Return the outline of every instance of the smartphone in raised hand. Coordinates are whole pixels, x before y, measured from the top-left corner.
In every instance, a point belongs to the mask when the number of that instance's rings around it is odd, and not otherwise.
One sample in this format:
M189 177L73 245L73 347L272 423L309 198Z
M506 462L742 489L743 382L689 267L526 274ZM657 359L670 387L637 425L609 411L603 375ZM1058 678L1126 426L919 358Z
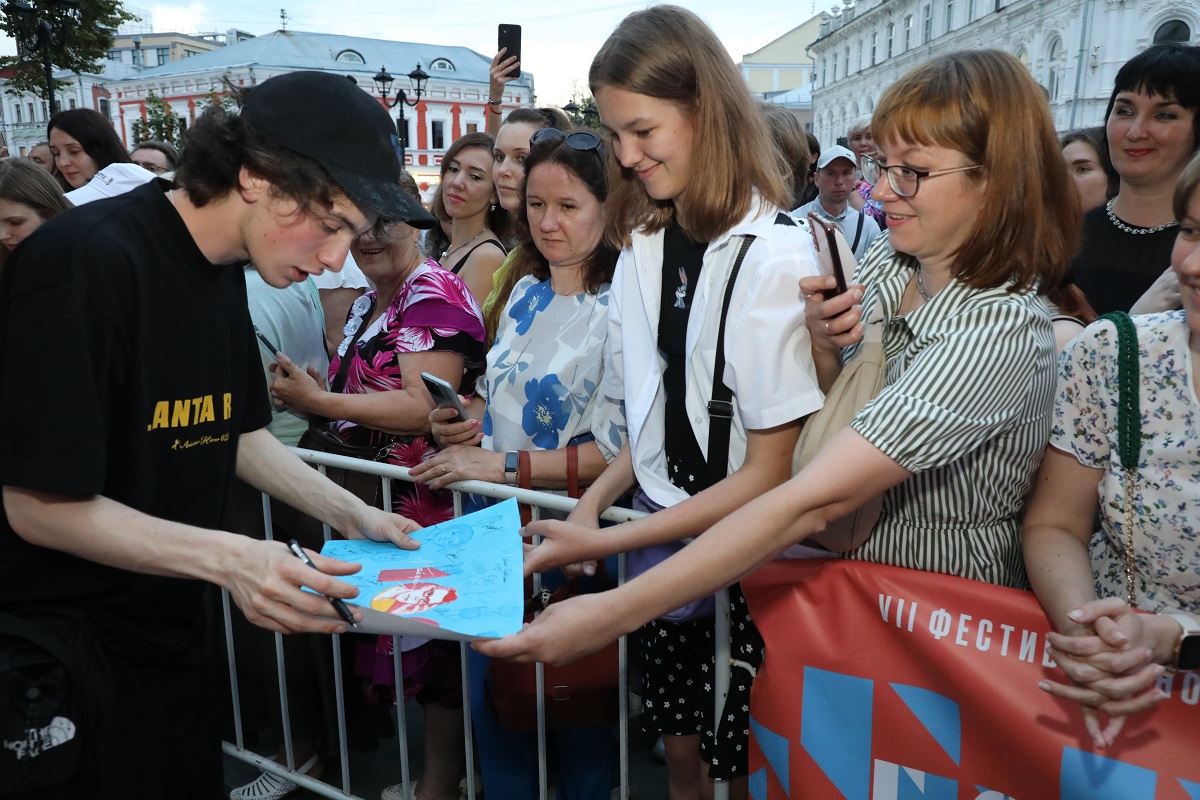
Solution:
M515 56L519 63L521 59L521 43L522 29L520 25L502 23L498 25L498 45L497 50L505 49L505 59ZM510 78L519 78L522 74L519 67L515 67L506 74Z

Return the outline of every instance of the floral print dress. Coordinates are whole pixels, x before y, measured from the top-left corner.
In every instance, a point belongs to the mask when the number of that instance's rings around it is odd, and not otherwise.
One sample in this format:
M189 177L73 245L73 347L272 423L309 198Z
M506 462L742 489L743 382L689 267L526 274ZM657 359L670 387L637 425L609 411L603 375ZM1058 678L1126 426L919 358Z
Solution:
M464 356L465 372L458 391L468 394L483 365L484 331L479 305L459 277L428 260L416 267L383 314L358 337L342 392L355 394L404 389L398 357L413 352L451 352ZM345 420L335 421L335 430L347 443L386 447L385 462L410 468L438 451L431 436L398 437ZM393 511L426 526L447 520L453 512L451 491L430 491L426 486L397 480L393 484ZM356 331L376 300L376 292L369 291L356 301L350 310L341 346L329 366L329 379L332 384Z
M498 327L495 344L488 353L486 374L478 380L477 390L487 402L483 423L483 448L499 452L535 449L553 450L594 439L608 460L617 455L626 434L622 407L603 398L602 387L610 284L603 284L596 294L555 295L549 281L527 276L515 285Z
M1133 534L1136 598L1139 609L1156 612L1178 610L1200 614L1200 406L1193 388L1194 372L1184 311L1133 317L1139 340L1139 378L1142 443L1134 501L1135 527ZM1103 320L1089 327L1067 347L1060 359L1058 393L1050 445L1075 457L1082 465L1105 470L1099 488L1101 529L1092 539L1090 550L1098 597L1126 597L1124 544L1129 536L1125 528L1123 473L1116 436L1118 405L1117 333L1113 323Z

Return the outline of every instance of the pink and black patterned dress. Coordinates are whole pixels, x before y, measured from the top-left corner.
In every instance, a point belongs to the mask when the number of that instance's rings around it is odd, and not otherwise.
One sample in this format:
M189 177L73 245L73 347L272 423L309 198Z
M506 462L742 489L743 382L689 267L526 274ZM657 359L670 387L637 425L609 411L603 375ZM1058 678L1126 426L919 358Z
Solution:
M471 292L459 278L429 259L416 267L384 313L367 328L357 340L342 391L350 395L404 389L398 357L408 353L451 352L464 356L465 369L457 390L469 394L484 365L485 347L481 312ZM334 422L334 429L347 443L388 449L382 461L411 468L438 451L431 436L397 436L344 420ZM431 490L422 485L393 481L393 511L425 526L448 520L452 515L452 492ZM364 317L368 318L377 293L369 291L355 302L349 313L343 342L329 366L330 383L337 374L349 346Z

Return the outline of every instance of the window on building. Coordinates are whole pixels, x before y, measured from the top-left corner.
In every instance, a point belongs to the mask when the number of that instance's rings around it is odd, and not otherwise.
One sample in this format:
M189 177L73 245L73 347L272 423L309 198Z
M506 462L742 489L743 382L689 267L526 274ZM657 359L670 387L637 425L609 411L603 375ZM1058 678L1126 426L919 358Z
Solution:
M1028 51L1022 46L1017 50L1016 57L1028 71L1029 66L1028 64L1029 60Z
M832 79L835 83L838 76L836 55L833 59L832 75Z
M117 49L112 49L107 52L105 57L109 60L120 62L122 60L121 55L121 51Z
M347 49L338 53L336 57L336 61L346 63L365 64L365 60L361 54L353 50Z
M856 71L862 71L864 64L864 42L860 39L857 44L857 67Z
M931 5L925 5L922 12L923 18L922 44L926 44L930 42L932 37L932 9Z
M976 0L968 0L967 9L967 22L969 23L973 21L975 17L976 11Z
M827 65L828 57L822 57L821 64L820 73L821 82L822 87L826 85Z
M843 77L848 77L850 72L850 47L846 46L844 50Z
M456 69L451 61L445 58L436 58L431 64L431 69L445 71L455 71Z
M156 47L157 65L164 65L170 62L170 47Z
M14 119L15 123L22 123L22 112L21 107L19 103L14 103L13 109L14 113Z
M431 137L430 148L436 150L440 150L445 148L444 135L444 121L435 120L431 122Z
M1062 40L1056 36L1051 43L1048 55L1048 72L1046 84L1050 102L1058 100L1061 87L1063 54Z
M903 49L906 53L910 48L912 44L912 36L914 25L914 20L912 15L907 15L904 19L904 36Z
M40 105L41 105L41 118L48 121L49 115L47 102L43 100Z
M946 0L944 19L944 28L945 32L949 32L953 30L954 0Z
M99 98L97 111L107 119L110 118L110 102L108 98Z
M473 122L467 122L466 125L466 133L474 133L478 131L478 124Z
M181 134L187 130L188 126L188 118L185 116L178 116L177 119L178 126L177 128L179 133Z
M886 58L890 59L894 53L895 29L895 23L889 23L887 27L886 52Z
M35 111L35 107L33 102L28 102L26 106L28 113L28 119L30 123L36 121Z
M1156 30L1153 40L1154 44L1171 43L1188 44L1191 39L1191 30L1187 23L1181 20L1175 19L1166 22Z
M878 63L878 55L879 35L877 31L872 33L871 37L870 58L870 64L873 66Z
M67 105L69 109L75 109L77 106L76 98L72 97L68 98Z

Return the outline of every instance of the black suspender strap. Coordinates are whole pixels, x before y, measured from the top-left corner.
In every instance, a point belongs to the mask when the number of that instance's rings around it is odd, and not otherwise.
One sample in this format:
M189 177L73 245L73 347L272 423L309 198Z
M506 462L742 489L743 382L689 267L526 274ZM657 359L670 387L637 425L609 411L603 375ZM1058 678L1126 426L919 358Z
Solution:
M733 414L732 391L724 384L723 377L725 365L724 343L727 316L736 279L746 254L755 237L747 234L743 240L727 280L722 307L715 356L711 399L708 404L709 426L707 458L708 477L707 486L713 486L727 475L729 447Z
M853 243L850 248L855 254L857 259L857 247L860 239L864 224L865 213L860 210L855 237Z

